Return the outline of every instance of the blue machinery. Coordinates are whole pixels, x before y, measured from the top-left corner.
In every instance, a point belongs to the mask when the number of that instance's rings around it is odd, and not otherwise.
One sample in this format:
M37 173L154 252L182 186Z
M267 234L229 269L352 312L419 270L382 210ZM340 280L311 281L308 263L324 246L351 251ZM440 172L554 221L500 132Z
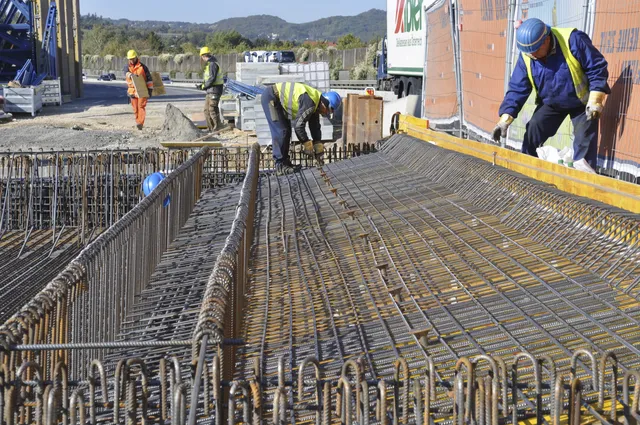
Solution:
M35 57L35 46L32 42L33 30L33 12L32 5L28 2L21 0L0 0L0 81L4 81L13 79L17 71L24 67L27 62Z
M56 35L56 12L57 10L56 3L52 1L50 5L44 31L40 54L40 61L34 63L34 55L30 58L26 60L24 64L17 73L14 79L18 81L23 85L38 85L47 77L57 78L56 53L57 48ZM33 24L27 24L32 28ZM30 44L35 46L34 42Z

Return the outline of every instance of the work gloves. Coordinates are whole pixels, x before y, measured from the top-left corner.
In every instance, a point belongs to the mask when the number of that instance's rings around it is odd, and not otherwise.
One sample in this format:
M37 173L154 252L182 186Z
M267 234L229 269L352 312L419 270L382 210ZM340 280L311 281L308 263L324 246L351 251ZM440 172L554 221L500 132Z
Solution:
M494 129L492 133L492 138L495 142L499 142L501 137L506 137L508 126L513 122L514 118L507 114L503 114Z
M324 144L320 141L315 142L310 140L303 143L303 153L311 157L316 159L317 165L322 166L324 163L323 159L324 149Z
M586 106L586 116L587 120L599 119L601 115L603 108L603 102L605 98L606 94L602 92L596 91L590 91L588 102Z

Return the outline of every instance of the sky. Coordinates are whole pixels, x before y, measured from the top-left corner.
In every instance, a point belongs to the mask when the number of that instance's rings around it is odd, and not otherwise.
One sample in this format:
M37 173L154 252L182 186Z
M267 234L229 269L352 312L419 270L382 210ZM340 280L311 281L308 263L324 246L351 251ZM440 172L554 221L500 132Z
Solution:
M121 0L80 0L80 6L81 14L94 13L101 16L116 19L123 18L134 20L180 21L199 23L213 23L226 18L265 14L278 16L291 23L303 23L330 16L341 15L355 15L373 8L386 10L386 0L322 0L318 1L308 0L246 0L226 1L188 0L184 1L166 0L141 1Z

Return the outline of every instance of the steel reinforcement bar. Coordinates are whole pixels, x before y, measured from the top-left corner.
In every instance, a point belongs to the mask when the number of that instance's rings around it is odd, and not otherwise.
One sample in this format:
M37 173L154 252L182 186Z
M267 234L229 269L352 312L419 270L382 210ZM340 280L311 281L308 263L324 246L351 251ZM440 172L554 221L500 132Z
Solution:
M388 140L382 148L386 155L402 163L414 172L448 188L460 196L499 218L501 222L553 250L559 256L567 257L581 264L616 288L640 301L640 228L639 215L586 198L569 195L550 184L544 183L470 156L440 148L409 136L399 135Z
M83 242L95 228L106 229L130 211L143 197L141 183L148 174L158 171L168 174L200 150L196 149L157 149L149 148L144 150L18 152L0 152L0 240L3 231L57 228L76 228ZM246 147L211 148L203 168L203 188L215 187L231 182L242 181L246 172L250 149ZM327 163L368 153L374 149L373 145L366 144L362 146L352 144L344 148L335 145L325 153L325 159ZM271 170L275 167L270 148L266 148L258 161L260 170ZM292 152L292 162L308 167L314 165L300 150Z
M162 254L184 224L200 196L203 165L209 150L204 148L181 165L158 185L154 191L88 246L56 277L18 312L0 326L0 359L10 370L29 363L34 354L27 351L16 353L15 346L22 344L57 344L107 342L113 341L120 330L123 318L140 292L146 285ZM57 372L57 365L63 364L75 379L87 378L86 366L93 358L104 358L104 349L96 348L91 350L49 351L39 366L41 379L51 379Z

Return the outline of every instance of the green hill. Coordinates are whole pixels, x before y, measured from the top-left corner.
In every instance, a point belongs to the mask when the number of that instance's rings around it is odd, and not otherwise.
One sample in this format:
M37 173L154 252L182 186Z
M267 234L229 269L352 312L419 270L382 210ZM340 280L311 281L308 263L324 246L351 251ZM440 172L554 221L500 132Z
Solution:
M210 32L236 30L244 37L250 39L265 38L303 42L307 40L323 40L334 41L344 35L350 33L366 41L384 35L386 27L386 12L378 9L372 9L355 16L335 16L321 19L307 23L299 24L290 23L278 17L269 15L255 15L242 18L231 18L222 20L212 24L198 24L186 22L156 21L134 21L126 19L117 19L103 18L96 15L82 15L81 22L83 29L90 29L96 25L125 27L133 29L153 31L160 35L176 34L192 32Z

